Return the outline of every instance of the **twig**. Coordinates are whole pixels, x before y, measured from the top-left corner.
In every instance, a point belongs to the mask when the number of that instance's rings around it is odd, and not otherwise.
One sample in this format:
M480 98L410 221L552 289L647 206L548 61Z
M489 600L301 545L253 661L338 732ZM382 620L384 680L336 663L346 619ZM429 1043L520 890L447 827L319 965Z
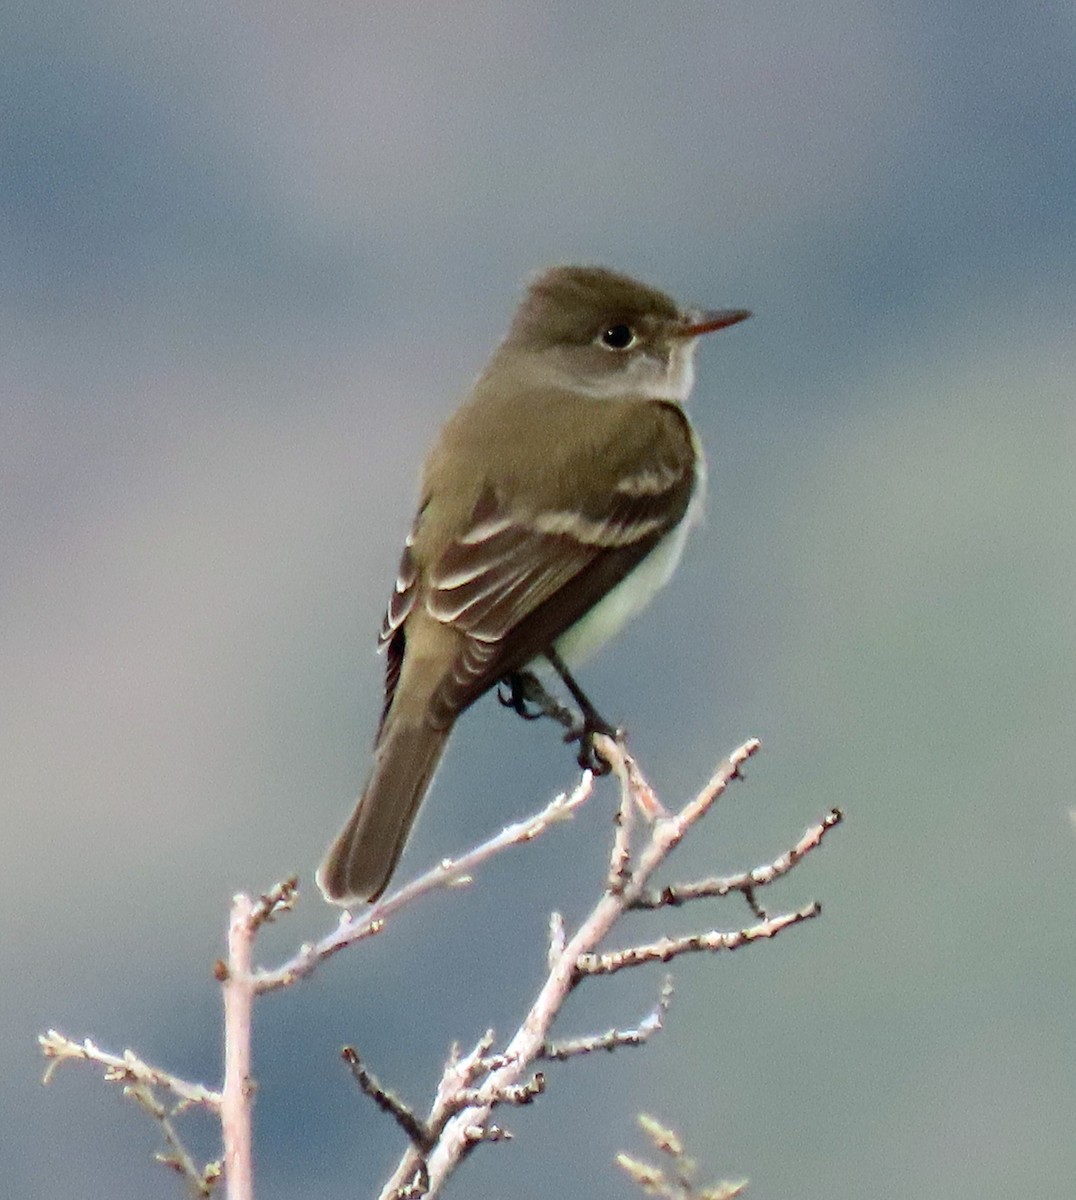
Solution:
M547 953L547 966L552 969L557 960L563 953L566 942L566 932L563 915L555 911L550 914L549 925L549 945Z
M270 889L255 902L252 908L249 919L252 932L257 931L263 924L270 923L280 914L293 910L297 902L299 881L297 876L293 876Z
M79 1044L52 1028L38 1038L42 1053L50 1062L45 1072L43 1082L48 1083L59 1066L65 1061L78 1060L95 1062L105 1067L105 1079L131 1085L141 1084L151 1088L165 1088L174 1094L180 1102L176 1111L195 1105L217 1110L221 1102L221 1095L199 1083L191 1083L159 1068L146 1063L128 1048L122 1055L114 1055L103 1050L88 1038Z
M154 1156L158 1161L172 1169L184 1179L191 1195L195 1197L209 1197L221 1175L221 1164L217 1162L207 1164L205 1168L199 1169L177 1132L169 1114L150 1088L140 1083L124 1087L124 1093L134 1099L159 1124L162 1135L169 1149L167 1153L158 1153Z
M601 954L581 954L576 961L576 968L581 976L611 974L625 968L657 961L666 962L685 953L705 951L712 952L737 949L775 936L786 928L817 916L821 913L821 905L813 903L798 910L767 919L754 926L736 931L710 931L706 933L662 938L650 943Z
M582 978L577 965L581 957L594 954L597 947L647 883L651 875L694 824L701 818L733 779L740 776L742 764L760 748L757 739L745 743L720 764L700 794L674 816L657 819L652 828L650 841L642 850L636 866L621 891L607 890L563 949L524 1020L505 1048L506 1066L491 1072L479 1087L475 1104L448 1121L428 1161L429 1194L434 1196L473 1143L472 1127L485 1125L499 1096L520 1077L549 1040L549 1031L567 996ZM604 739L599 752L611 763L621 783L622 794L633 791L632 773L618 765L616 759L627 752L611 739ZM407 1154L381 1194L383 1200L391 1199L414 1173Z
M633 1029L619 1030L614 1027L602 1034L548 1042L543 1046L539 1056L545 1059L559 1061L600 1050L611 1051L621 1046L639 1046L648 1041L653 1034L661 1030L673 995L672 977L667 975L664 980L659 999L651 1013Z
M668 811L660 801L653 789L642 773L635 758L628 753L622 742L616 742L604 735L600 735L595 738L595 744L602 757L606 757L602 750L606 743L618 748L620 752L613 763L613 769L617 773L622 789L622 794L626 792L650 821L669 816ZM758 747L757 740L755 746L749 753L754 753Z
M453 1047L445 1066L429 1116L423 1124L430 1134L431 1146L436 1143L449 1119L474 1102L475 1096L473 1084L478 1077L508 1065L504 1055L489 1055L495 1038L492 1029L486 1031L473 1048L461 1057L457 1046ZM412 1138L412 1149L406 1152L389 1182L382 1191L381 1196L402 1200L410 1196L425 1196L430 1189L426 1155ZM466 1153L482 1140L505 1140L511 1135L494 1125L495 1134L490 1137L479 1137L475 1128L465 1129Z
M705 1188L695 1185L696 1163L687 1156L683 1142L678 1133L645 1114L639 1114L639 1123L659 1151L670 1159L671 1178L664 1169L622 1153L616 1156L616 1163L649 1195L669 1200L733 1200L743 1194L747 1186L747 1181L718 1183Z
M604 756L612 765L620 784L620 797L615 816L615 830L606 885L610 891L616 893L622 892L631 876L632 839L636 810L635 793L627 766L627 754L613 753ZM613 744L610 738L600 737L595 741L609 741Z
M177 1132L172 1117L190 1107L200 1106L219 1112L222 1096L199 1084L192 1084L145 1062L128 1049L120 1057L104 1051L88 1038L80 1044L51 1028L37 1039L45 1057L51 1060L42 1081L48 1084L60 1063L76 1060L95 1062L104 1067L104 1076L107 1081L123 1084L123 1094L138 1104L157 1124L169 1152L157 1154L156 1158L182 1176L192 1196L209 1196L220 1175L220 1163L210 1163L199 1169ZM177 1103L168 1109L155 1094L157 1088L167 1090L177 1097Z
M552 825L571 818L577 808L585 802L593 790L593 775L585 771L573 792L558 796L537 814L507 827L498 834L456 859L445 859L435 867L381 900L366 912L357 916L344 912L335 931L316 942L305 944L297 955L275 969L258 971L254 977L255 988L260 994L288 986L312 973L318 965L350 944L381 932L389 918L421 896L441 888L469 881L472 872L492 856L512 846L528 842L539 836Z
M349 1067L353 1077L363 1092L374 1101L381 1110L389 1114L394 1119L423 1158L427 1155L433 1143L433 1139L429 1126L402 1100L384 1087L368 1070L353 1047L345 1045L340 1054Z
M494 1054L494 1033L489 1030L466 1055L454 1049L443 1071L429 1115L424 1119L378 1082L349 1047L343 1053L360 1087L404 1129L410 1143L381 1197L432 1197L477 1144L510 1138L508 1131L490 1119L496 1106L529 1104L545 1090L546 1077L532 1068L537 1059L558 1060L645 1042L662 1026L672 991L667 978L655 1009L636 1027L567 1040L551 1040L550 1030L568 995L586 978L691 952L733 949L772 936L819 913L817 904L770 917L756 900L755 893L790 871L841 819L837 809L812 828L786 854L752 871L653 890L649 881L690 829L704 817L760 744L749 740L721 763L700 793L675 814L665 811L623 743L601 735L594 739L596 752L614 769L620 788L617 822L603 894L573 933L558 913L551 915L546 977L529 1011L502 1051ZM172 1118L194 1103L216 1112L221 1119L228 1200L253 1200L251 1024L255 996L294 984L344 947L380 932L400 909L432 891L469 881L471 872L499 851L534 839L554 823L570 818L593 790L593 775L586 770L574 791L556 798L535 816L515 824L457 859L444 861L357 917L344 912L336 929L273 970L253 970L253 941L259 928L296 905L297 881L288 879L260 897L235 896L230 914L227 960L216 963L215 974L222 985L225 1020L225 1071L220 1093L148 1066L129 1051L120 1056L107 1054L88 1040L78 1045L52 1030L38 1039L49 1064L46 1081L61 1060L94 1060L157 1120L169 1151L158 1157L179 1172L196 1195L206 1196L221 1175L221 1163L211 1163L200 1171L176 1134ZM742 893L760 920L749 928L665 937L624 949L603 952L600 947L618 920L629 910L669 907L736 891ZM155 1089L167 1090L178 1099L170 1113L158 1099ZM683 1191L676 1196L713 1200L719 1191Z
M228 1200L253 1200L252 1106L255 1087L251 1074L251 1037L253 1001L256 991L251 969L253 936L258 927L276 907L271 892L255 905L245 894L237 894L233 899L228 935L228 962L223 981L225 1033L225 1073L222 1093L221 1116L226 1183Z
M493 1106L505 1104L520 1106L528 1105L545 1092L546 1076L541 1072L535 1072L529 1080L523 1083L507 1085L493 1100ZM462 1088L451 1097L446 1109L446 1115L451 1116L470 1108L481 1102L480 1088Z
M714 877L686 884L668 885L659 890L643 890L632 904L635 909L653 909L665 906L675 907L700 898L725 896L735 891L750 893L756 888L768 885L787 873L808 853L820 845L826 833L840 823L844 816L839 809L832 809L822 820L809 828L795 846L772 862L738 874L722 877Z

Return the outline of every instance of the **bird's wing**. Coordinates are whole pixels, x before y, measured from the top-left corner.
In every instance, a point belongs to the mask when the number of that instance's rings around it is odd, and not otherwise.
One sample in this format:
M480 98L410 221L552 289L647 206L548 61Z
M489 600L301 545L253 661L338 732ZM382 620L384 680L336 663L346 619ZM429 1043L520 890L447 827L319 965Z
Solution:
M500 679L542 653L639 564L684 517L696 485L696 448L687 419L671 404L657 427L662 433L623 460L615 487L597 490L581 478L573 508L524 510L515 497L489 489L481 495L468 523L429 567L421 586L412 567L403 569L386 625L397 627L419 598L430 616L462 634L458 653L434 697L431 715L435 722L449 722Z

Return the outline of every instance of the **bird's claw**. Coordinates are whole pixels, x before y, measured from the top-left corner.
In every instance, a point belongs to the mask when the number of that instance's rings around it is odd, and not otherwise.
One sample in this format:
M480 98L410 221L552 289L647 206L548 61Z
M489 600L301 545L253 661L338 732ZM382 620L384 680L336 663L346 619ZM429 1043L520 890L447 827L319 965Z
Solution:
M540 719L544 714L542 707L528 698L528 683L534 679L525 673L518 673L501 680L497 690L497 698L500 704L511 709L524 720L532 721Z
M579 749L577 755L577 762L581 769L589 771L596 776L607 775L612 769L611 765L601 754L593 742L596 735L603 734L617 741L622 739L623 731L608 725L603 721L585 720L580 728L567 732L564 740L569 743L579 741Z

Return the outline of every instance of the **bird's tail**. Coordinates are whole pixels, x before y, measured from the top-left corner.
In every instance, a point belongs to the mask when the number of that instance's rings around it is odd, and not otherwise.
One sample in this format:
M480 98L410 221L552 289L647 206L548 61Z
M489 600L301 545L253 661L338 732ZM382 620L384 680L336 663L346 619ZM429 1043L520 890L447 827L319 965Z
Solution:
M386 888L447 742L449 730L433 728L420 714L397 716L390 711L378 741L372 775L350 818L333 843L315 877L326 900L346 907L357 903L376 900Z

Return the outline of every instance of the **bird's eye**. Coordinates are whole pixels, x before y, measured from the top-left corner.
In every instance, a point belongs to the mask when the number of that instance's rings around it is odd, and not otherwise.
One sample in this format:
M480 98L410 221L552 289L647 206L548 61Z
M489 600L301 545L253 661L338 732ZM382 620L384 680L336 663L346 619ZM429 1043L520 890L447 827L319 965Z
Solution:
M634 331L629 325L621 323L609 326L602 330L600 337L601 344L609 349L617 351L624 350L633 345L636 340L636 335Z

